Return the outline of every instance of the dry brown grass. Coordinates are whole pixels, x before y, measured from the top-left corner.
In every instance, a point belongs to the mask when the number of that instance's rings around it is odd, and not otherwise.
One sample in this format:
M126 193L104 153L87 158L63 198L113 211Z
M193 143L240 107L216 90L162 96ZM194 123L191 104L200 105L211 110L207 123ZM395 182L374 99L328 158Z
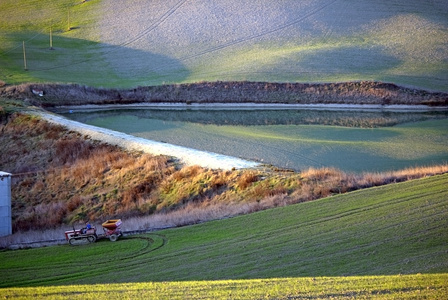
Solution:
M338 169L325 167L318 169L314 168L310 168L301 172L302 177L309 179L307 180L320 181L326 181L330 179L339 178L341 178L342 174Z
M62 127L51 125L37 118L18 114L10 115L7 123L1 126L0 142L3 152L0 161L3 171L13 173L12 201L13 223L14 232L50 228L89 220L96 221L114 217L145 220L138 228L177 226L248 213L264 209L312 200L354 190L448 172L448 164L437 166L421 167L386 173L347 174L333 168L309 169L299 173L265 170L237 170L233 171L213 170L195 166L183 167L177 165L168 157L125 151L119 148L90 140L73 132L67 132Z
M257 172L247 172L240 175L237 180L237 184L236 184L239 189L244 190L248 188L252 183L258 181L258 175L255 173Z

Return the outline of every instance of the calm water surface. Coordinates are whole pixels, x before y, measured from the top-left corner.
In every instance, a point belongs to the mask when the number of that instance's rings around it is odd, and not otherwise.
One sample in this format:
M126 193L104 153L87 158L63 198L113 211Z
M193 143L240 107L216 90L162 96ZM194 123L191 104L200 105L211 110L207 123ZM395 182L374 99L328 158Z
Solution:
M313 167L335 167L345 171L359 172L392 170L416 166L443 163L448 161L448 112L400 112L345 110L265 110L193 109L114 109L98 111L75 111L62 115L77 121L126 133L143 138L259 161L280 167L297 170Z

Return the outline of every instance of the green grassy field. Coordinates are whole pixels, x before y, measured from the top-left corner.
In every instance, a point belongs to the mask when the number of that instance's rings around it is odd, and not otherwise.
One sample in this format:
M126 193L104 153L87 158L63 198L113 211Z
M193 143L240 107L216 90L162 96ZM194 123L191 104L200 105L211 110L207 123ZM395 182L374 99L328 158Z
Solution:
M136 295L164 298L234 298L301 298L349 297L387 299L424 297L442 299L446 296L447 288L448 255L446 251L448 200L448 174L360 191L319 200L234 218L124 238L114 243L105 239L90 245L74 247L67 246L0 252L0 295L7 297L51 296L63 298L81 297L86 299L100 296L105 298L120 295L131 298Z
M334 82L356 80L379 80L431 90L448 91L448 10L444 0L422 1L348 0L276 1L256 0L244 5L238 0L214 1L167 0L163 1L81 1L1 0L0 5L0 83L15 84L27 82L66 82L105 87L128 87L218 80L290 82ZM229 219L123 238L114 243L107 240L79 247L61 246L0 252L0 297L7 299L104 299L108 298L197 299L324 299L328 298L391 299L447 299L448 287L447 217L448 213L448 174L424 179L374 188ZM379 154L417 159L431 140L440 138L443 127L433 136L428 134L426 124L417 127L403 125L382 134L403 137L402 148L380 146L372 140L362 141L363 145L375 148ZM426 154L446 153L446 141L438 140L438 144ZM278 132L259 132L264 138L278 136ZM346 141L335 141L330 147L343 145ZM50 50L50 28L54 50ZM306 131L301 138L311 141ZM254 133L242 132L254 140ZM229 129L233 137L237 131Z
M95 82L97 78L108 74L112 75L101 56L99 38L95 27L99 12L96 5L97 1L88 1L82 4L76 1L67 0L54 2L46 2L37 0L31 1L8 1L0 2L0 8L3 12L3 17L0 21L1 32L0 37L0 60L3 66L0 70L1 79L8 83L35 82L76 82L79 78L83 83ZM24 70L23 42L25 42L25 50L27 71ZM52 33L52 42L53 50L50 50L50 29Z
M325 0L276 2L259 0L244 4L235 0L227 0L223 2L172 0L157 2L115 2L96 0L82 2L73 0L51 1L4 0L0 4L1 17L0 24L0 79L11 84L26 82L70 82L102 87L127 87L203 81L216 81L327 82L361 80L373 80L390 82L431 90L448 91L448 47L445 42L448 38L448 11L444 1L350 1ZM22 41L25 41L28 71L24 71ZM49 50L49 38L50 26L53 32L53 50Z

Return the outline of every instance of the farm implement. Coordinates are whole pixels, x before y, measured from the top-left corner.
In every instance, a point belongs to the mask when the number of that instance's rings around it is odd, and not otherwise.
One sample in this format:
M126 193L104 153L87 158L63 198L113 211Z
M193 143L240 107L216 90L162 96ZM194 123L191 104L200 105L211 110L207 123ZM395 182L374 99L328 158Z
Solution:
M70 245L79 245L91 243L95 242L99 239L104 238L109 238L110 241L117 241L118 237L122 235L121 227L122 223L121 219L112 219L102 223L103 233L101 234L97 234L97 228L89 226L81 229L77 229L73 228L73 230L65 231L65 237Z

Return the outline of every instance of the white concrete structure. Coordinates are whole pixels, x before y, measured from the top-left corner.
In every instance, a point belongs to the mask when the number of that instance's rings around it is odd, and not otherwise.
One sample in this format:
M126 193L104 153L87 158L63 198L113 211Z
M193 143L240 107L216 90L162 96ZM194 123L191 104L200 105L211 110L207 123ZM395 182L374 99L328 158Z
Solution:
M0 171L0 236L4 236L12 234L12 229L11 208L11 175L12 174Z

